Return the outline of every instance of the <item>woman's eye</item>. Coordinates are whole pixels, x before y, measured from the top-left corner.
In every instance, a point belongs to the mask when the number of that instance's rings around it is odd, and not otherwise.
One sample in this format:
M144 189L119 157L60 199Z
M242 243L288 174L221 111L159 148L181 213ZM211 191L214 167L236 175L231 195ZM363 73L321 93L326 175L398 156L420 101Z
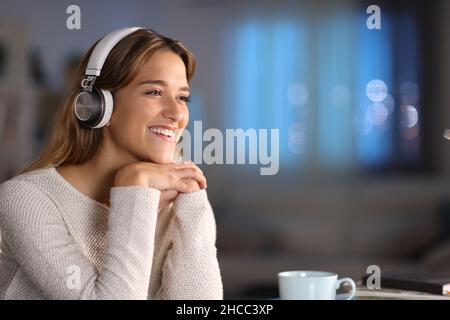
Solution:
M146 93L146 94L153 95L160 95L162 94L160 90L152 90L147 92Z
M181 99L181 100L187 103L189 103L191 100L189 96L183 96L179 98Z

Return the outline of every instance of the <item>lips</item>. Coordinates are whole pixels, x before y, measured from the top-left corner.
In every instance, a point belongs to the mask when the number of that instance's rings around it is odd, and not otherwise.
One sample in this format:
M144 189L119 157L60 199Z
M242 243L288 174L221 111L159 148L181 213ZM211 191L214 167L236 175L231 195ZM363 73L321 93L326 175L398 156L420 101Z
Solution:
M171 129L170 127L164 126L152 126L154 127L149 127L149 131L158 137L163 139L167 141L174 141L175 137L175 129Z

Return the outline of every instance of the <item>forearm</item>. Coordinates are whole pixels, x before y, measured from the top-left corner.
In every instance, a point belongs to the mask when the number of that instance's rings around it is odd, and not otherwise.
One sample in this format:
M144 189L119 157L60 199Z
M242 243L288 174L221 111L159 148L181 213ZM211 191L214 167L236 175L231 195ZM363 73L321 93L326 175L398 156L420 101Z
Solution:
M216 226L213 212L204 189L193 193L180 195L176 200L173 207L176 216L171 227L171 234L173 245L167 255L163 269L162 289L160 295L162 299L223 299L223 288L215 243L216 239Z
M107 243L103 256L103 266L98 270L94 264L82 251L80 247L81 243L76 242L61 214L58 207L48 196L30 184L12 183L4 186L0 192L3 197L0 203L0 225L2 232L2 241L8 244L11 256L40 292L48 299L146 299L152 262L155 226L159 196L159 191L144 188L138 190L130 188L111 191L111 206L109 211Z
M154 240L159 196L160 192L154 189L150 189L138 193L134 192L133 187L112 188L111 193L112 200L108 225L108 233L103 265L96 282L96 293L100 299L108 299L115 298L146 299L147 295L154 249ZM130 212L124 212L127 208ZM111 288L117 290L111 292Z

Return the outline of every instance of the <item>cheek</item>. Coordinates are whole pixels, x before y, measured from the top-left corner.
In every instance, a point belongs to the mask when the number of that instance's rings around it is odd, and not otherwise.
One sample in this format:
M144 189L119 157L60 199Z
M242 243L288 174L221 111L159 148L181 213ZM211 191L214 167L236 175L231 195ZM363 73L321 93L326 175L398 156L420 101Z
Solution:
M132 125L135 127L139 124L147 124L151 122L153 118L157 116L160 111L159 105L150 103L144 99L137 99L134 101L129 101L129 103L118 112L120 114L120 118L126 120L127 125Z
M180 124L181 129L182 128L185 128L187 125L189 121L189 111L187 107L183 112L183 119Z

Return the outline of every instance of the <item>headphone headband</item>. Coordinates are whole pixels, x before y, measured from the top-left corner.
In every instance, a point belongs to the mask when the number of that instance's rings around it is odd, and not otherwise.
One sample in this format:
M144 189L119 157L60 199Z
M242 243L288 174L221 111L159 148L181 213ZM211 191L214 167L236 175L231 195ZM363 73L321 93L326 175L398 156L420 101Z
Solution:
M111 117L113 109L113 98L110 91L93 87L96 79L101 73L103 65L109 54L116 44L125 37L134 32L144 28L136 27L126 28L116 30L105 36L100 40L94 48L90 56L85 73L85 77L81 82L82 91L76 96L74 104L74 111L81 124L86 127L93 129L100 128L107 124Z
M144 28L138 27L132 27L130 28L125 28L116 30L107 35L101 39L94 49L90 56L87 67L85 73L86 76L99 76L101 72L104 63L110 52L119 41L130 34L138 30Z

